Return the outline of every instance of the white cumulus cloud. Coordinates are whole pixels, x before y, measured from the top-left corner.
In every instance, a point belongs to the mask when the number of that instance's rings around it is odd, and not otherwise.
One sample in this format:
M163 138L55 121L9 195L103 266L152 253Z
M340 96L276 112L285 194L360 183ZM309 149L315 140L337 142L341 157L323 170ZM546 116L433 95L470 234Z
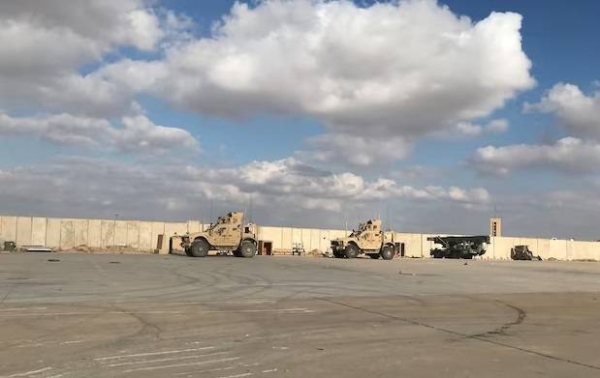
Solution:
M0 135L26 135L40 138L57 144L83 147L104 146L109 146L123 152L155 154L161 154L178 148L193 149L198 147L198 141L188 132L182 129L162 126L154 124L146 116L124 117L121 121L120 127L115 127L108 120L77 116L66 113L39 117L13 117L0 113Z
M206 115L240 119L266 113L291 114L314 117L327 127L328 133L308 143L320 161L345 161L353 165L364 166L401 159L407 155L414 140L426 135L456 130L471 135L480 135L488 129L476 124L477 119L488 116L521 91L535 85L530 73L531 64L521 46L521 16L515 13L493 13L476 23L433 0L406 0L360 6L349 0L272 0L253 3L235 3L208 36L196 37L187 32L193 21L145 0L80 1L50 0L42 3L32 0L0 3L0 54L9 58L0 61L0 101L5 109L45 110L98 118L112 118L139 113L138 94L149 94L170 102L180 108ZM153 61L125 59L107 65L101 61L105 55L122 47L133 47L142 51L157 51L160 58ZM79 70L85 64L97 64L96 68L82 75ZM497 123L489 132L502 131L503 126Z
M308 151L302 151L298 153L298 157L311 161L345 163L355 166L364 167L379 163L389 163L404 158L410 153L411 147L410 143L402 137L378 138L370 138L357 135L353 135L342 133L331 133L320 135L309 139L308 142L312 149Z
M430 186L419 188L401 184L388 178L370 179L348 172L333 173L303 164L292 158L273 161L258 161L235 167L225 168L202 167L190 165L140 165L81 158L69 158L37 166L8 168L0 174L0 202L10 204L10 210L18 208L20 213L37 212L62 216L99 216L113 213L117 208L121 214L128 212L130 217L154 217L158 219L193 216L188 212L201 206L206 210L208 202L229 211L233 208L245 208L252 197L255 208L263 214L277 214L286 220L292 212L300 211L315 225L322 224L317 217L328 213L339 213L345 209L376 208L382 204L405 200L414 203L464 206L489 204L490 196L486 189Z
M600 92L595 92L589 95L584 94L579 87L572 84L558 83L551 89L546 94L538 104L525 104L525 110L532 112L534 111L546 113L550 113L556 116L560 123L576 136L592 138L596 140L600 140Z
M530 168L548 168L570 173L585 173L598 172L600 168L600 144L595 142L587 141L572 137L566 137L553 144L543 145L533 145L523 144L498 147L490 146L479 148L471 159L471 163L482 172L504 175L516 170Z
M106 55L123 47L131 47L148 53L162 48L162 42L172 39L174 34L182 33L189 20L165 9L153 7L153 1L137 0L75 0L21 0L0 2L0 92L0 103L6 109L15 108L35 111L40 108L58 112L71 112L83 115L104 116L122 115L135 105L132 95L132 89L93 79L79 72L84 64L104 66L103 60Z
M394 152L385 156L379 153L377 140L392 138L407 145L416 138L436 132L454 130L456 124L466 124L492 113L519 92L532 87L535 83L529 72L531 64L521 47L521 16L514 13L494 13L478 22L459 16L432 0L412 0L375 4L363 8L350 1L271 0L257 3L253 6L238 2L207 37L195 39L167 50L165 59L151 63L135 61L118 62L99 71L98 76L110 82L126 83L138 90L161 97L184 109L200 113L237 119L264 113L298 114L316 117L329 129L329 135L317 139L338 147L337 151L322 155L334 159L348 155L340 141L362 138L364 147L350 162L359 165L402 158L406 153ZM489 131L502 131L505 127L500 123L490 126Z
M587 95L582 92L579 87L571 84L558 83L549 90L537 104L525 104L524 108L525 112L539 112L552 114L571 136L562 138L552 144L524 144L510 145L501 147L489 146L478 149L470 161L477 169L483 172L498 174L506 174L515 170L533 168L544 168L557 170L568 173L596 173L600 171L600 91Z
M444 131L436 134L438 136L444 138L477 137L486 134L500 134L506 132L509 127L508 121L504 119L494 119L483 125L470 122L460 122L455 125L454 129Z

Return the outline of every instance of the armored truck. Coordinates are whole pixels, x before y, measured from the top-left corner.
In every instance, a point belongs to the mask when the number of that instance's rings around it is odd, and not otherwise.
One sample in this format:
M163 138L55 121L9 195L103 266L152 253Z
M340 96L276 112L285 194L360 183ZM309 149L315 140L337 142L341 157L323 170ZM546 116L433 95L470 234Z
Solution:
M437 236L428 238L427 240L441 245L441 248L435 248L431 249L430 254L433 258L467 259L471 259L476 256L480 256L486 253L485 245L490 243L490 239L489 236L447 236L445 237Z
M181 246L187 255L193 257L206 257L211 249L222 252L231 252L238 257L250 258L256 255L258 243L256 234L257 230L256 225L251 223L244 225L244 212L231 212L226 215L218 218L217 222L211 225L206 231L188 234L182 237Z
M358 257L360 254L364 254L374 259L382 258L385 260L389 260L393 259L396 253L394 246L394 232L383 232L381 228L381 220L375 219L360 224L358 230L352 232L349 236L342 238L338 238L331 241L331 247L334 257L339 258L346 258L350 259Z

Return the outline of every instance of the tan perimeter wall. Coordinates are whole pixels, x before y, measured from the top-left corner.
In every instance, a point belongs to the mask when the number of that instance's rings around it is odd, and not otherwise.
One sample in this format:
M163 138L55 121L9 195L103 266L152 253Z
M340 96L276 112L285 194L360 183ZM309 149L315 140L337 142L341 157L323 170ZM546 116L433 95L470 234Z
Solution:
M57 250L66 250L109 251L114 250L152 252L156 249L160 234L165 236L160 253L168 253L168 238L176 234L182 235L188 232L196 232L204 230L207 226L198 221L178 222L156 222L129 220L111 220L0 216L0 240L15 241L19 247L29 245L41 245ZM592 242L535 238L493 237L483 259L510 260L510 249L516 245L528 245L531 250L545 260L551 258L559 260L600 260L600 242ZM328 251L331 239L346 236L346 231L320 229L260 226L258 230L259 240L272 242L274 253L290 253L295 243L301 243L306 251ZM436 235L431 234L399 233L394 236L396 241L404 244L405 257L428 258L433 244L428 238Z

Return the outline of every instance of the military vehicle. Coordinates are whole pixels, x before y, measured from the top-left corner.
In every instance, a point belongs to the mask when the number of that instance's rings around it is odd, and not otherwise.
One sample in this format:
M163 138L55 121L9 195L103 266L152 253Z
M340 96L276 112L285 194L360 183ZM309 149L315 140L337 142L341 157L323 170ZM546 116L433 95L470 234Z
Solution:
M532 251L528 249L528 245L518 245L513 248L511 248L511 259L514 260L535 260L542 261L542 258L539 256L534 256Z
M258 245L256 231L256 225L252 224L243 225L244 213L240 212L230 212L225 216L219 217L217 222L211 225L206 231L188 234L181 237L181 245L188 256L195 257L203 257L207 256L210 250L222 251L229 251L238 257L251 258L256 254Z
M490 240L489 236L448 236L444 237L439 236L426 239L440 245L441 245L441 248L432 248L429 254L434 258L465 259L471 259L476 256L480 256L486 253L485 244L489 244Z
M358 231L353 231L348 237L340 238L331 241L331 247L334 257L339 258L355 258L364 253L374 259L381 257L385 260L389 260L393 259L396 253L394 246L394 232L383 232L381 228L381 220L377 219L375 220L370 220L365 223L360 223Z

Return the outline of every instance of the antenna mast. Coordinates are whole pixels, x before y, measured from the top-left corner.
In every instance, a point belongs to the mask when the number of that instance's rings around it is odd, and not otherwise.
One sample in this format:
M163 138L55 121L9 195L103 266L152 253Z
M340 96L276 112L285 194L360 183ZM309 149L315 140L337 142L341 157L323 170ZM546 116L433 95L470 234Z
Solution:
M250 223L253 223L253 193L250 193L249 204L249 219Z

